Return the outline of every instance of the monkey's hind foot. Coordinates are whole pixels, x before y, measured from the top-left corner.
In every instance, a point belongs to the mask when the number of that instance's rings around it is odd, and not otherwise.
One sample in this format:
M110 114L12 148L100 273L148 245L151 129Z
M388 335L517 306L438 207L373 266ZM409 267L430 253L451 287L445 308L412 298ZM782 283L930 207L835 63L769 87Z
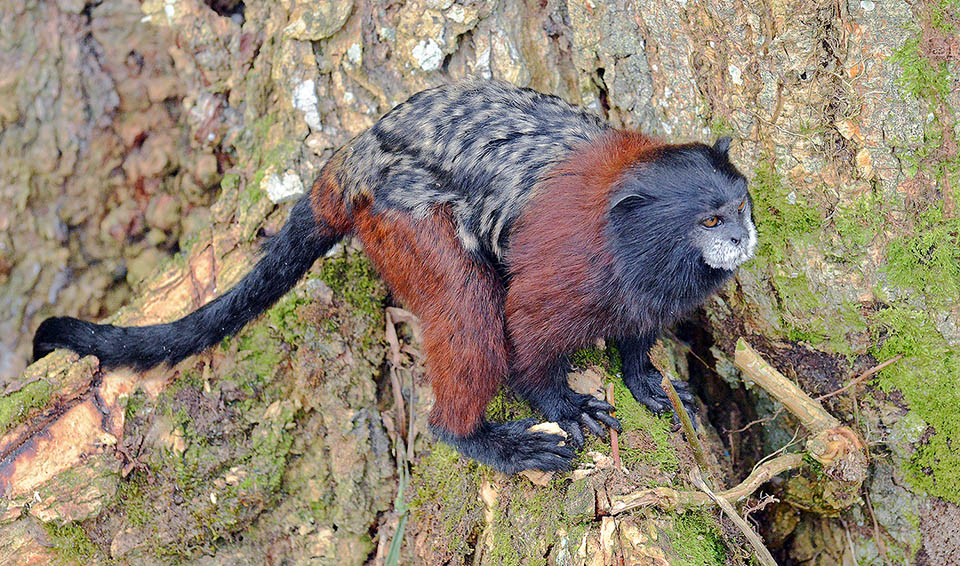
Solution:
M565 443L565 439L561 435L526 430L537 423L533 418L502 423L483 422L474 432L466 436L455 436L436 427L431 427L440 440L454 447L462 454L478 461L506 474L514 474L524 470L558 471L568 469L575 454L574 450Z
M660 373L654 370L636 378L631 379L624 375L624 381L638 403L644 405L654 413L660 415L669 412L673 413L673 407L661 384L662 377ZM697 411L694 395L690 392L688 383L678 380L671 381L692 422L696 422L694 417ZM674 418L676 422L677 416L674 412Z

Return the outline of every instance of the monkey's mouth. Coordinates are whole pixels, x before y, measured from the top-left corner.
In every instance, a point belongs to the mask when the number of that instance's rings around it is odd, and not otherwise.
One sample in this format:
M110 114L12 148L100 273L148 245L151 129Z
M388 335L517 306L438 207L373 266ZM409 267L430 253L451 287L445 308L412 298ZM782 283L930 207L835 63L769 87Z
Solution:
M703 259L706 264L716 269L733 270L754 257L757 244L757 231L751 222L746 225L748 236L746 240L735 244L725 239L717 239L710 245L703 249Z

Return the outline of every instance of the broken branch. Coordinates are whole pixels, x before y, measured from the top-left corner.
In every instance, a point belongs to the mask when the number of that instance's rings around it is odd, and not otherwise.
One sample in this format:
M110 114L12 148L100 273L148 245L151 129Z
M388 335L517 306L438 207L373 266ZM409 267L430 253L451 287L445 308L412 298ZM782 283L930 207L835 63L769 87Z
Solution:
M665 510L704 506L714 503L705 493L699 492L675 490L671 488L659 487L640 491L623 496L613 498L610 513L614 515L638 508L655 506ZM803 463L802 454L788 454L769 461L756 467L746 479L735 487L716 493L717 496L733 504L749 496L770 479L786 471L800 467Z
M705 493L711 500L715 502L744 535L750 543L759 562L765 566L778 566L760 537L746 521L741 517L727 500L713 493L696 468L690 470L690 478L693 484Z
M814 434L839 427L841 423L828 413L819 403L808 396L792 381L782 374L762 358L744 339L740 338L737 343L735 354L735 364L748 377L783 405L800 420L804 427Z

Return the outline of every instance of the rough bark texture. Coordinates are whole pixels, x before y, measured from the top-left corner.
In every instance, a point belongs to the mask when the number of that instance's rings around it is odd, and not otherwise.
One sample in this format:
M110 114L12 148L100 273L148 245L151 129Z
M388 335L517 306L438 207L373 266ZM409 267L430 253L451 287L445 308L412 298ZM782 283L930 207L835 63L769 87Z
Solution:
M401 564L741 564L749 556L741 538L711 511L598 516L612 496L655 485L684 486L692 457L679 434L617 392L625 473L610 468L603 454L583 457L593 470L558 477L542 488L523 478L496 477L421 434L402 434L389 376L383 312L389 297L354 246L316 264L307 279L256 323L209 353L145 374L101 371L96 361L58 353L25 369L32 330L49 314L107 317L134 296L111 320L136 325L176 318L228 288L245 272L262 237L275 231L286 216L284 201L308 187L331 152L414 91L469 75L492 76L562 96L625 126L679 141L733 135L733 159L752 181L761 249L725 292L665 342L659 358L691 381L705 403L702 426L717 476L729 487L744 477L758 458L787 444L797 426L766 396L744 385L732 361L736 338L746 335L765 357L814 397L832 392L875 363L904 354L874 380L823 401L828 410L862 435L871 449L871 473L860 494L830 492L814 473L798 474L768 487L782 500L760 511L763 537L780 561L810 564L946 564L959 562L960 443L960 237L959 4L955 1L758 2L561 0L261 1L129 0L42 2L22 0L0 6L0 295L0 564L92 563L143 564L380 564L398 537ZM416 353L416 332L401 332L392 361L415 431L423 431L431 399ZM616 373L616 359L600 349L576 356L589 384ZM516 417L529 410L504 393L489 411L496 418Z

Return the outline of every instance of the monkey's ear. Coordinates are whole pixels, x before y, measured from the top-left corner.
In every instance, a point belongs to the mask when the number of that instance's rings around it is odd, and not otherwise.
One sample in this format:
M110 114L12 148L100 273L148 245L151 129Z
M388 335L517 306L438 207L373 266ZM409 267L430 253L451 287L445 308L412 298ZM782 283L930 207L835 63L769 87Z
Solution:
M727 156L732 139L728 136L724 136L717 139L713 148L714 152L724 156Z
M632 201L639 203L647 199L642 195L626 191L621 191L614 195L611 203L610 210L612 210L624 203Z

